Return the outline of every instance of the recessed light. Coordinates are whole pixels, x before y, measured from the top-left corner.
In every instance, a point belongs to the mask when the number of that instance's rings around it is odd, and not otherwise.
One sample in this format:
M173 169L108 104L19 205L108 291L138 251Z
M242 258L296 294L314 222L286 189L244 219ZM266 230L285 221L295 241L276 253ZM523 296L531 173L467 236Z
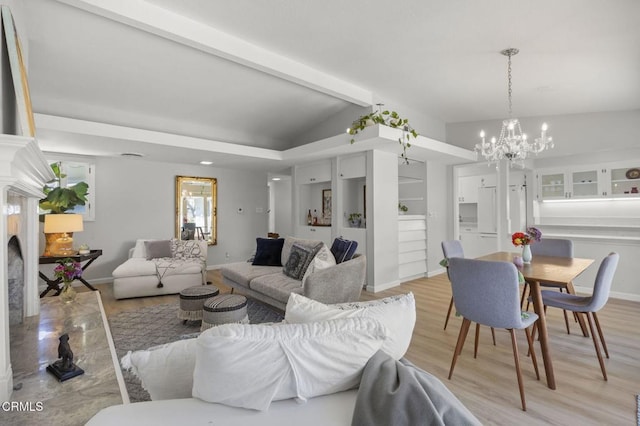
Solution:
M273 179L272 177L272 181L279 181L282 179L278 177L274 177Z
M144 157L144 154L135 152L124 152L126 153L121 153L121 156L126 157Z
M199 164L204 165L211 165L214 163L211 161L206 161L204 160L199 162L201 163Z

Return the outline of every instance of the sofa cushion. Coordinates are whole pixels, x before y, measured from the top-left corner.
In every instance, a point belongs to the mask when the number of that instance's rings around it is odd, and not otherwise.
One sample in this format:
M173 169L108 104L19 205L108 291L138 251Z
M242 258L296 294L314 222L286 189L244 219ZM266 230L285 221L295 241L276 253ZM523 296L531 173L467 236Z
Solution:
M335 259L329 248L326 244L322 243L320 248L317 253L313 258L311 262L307 268L302 279L303 287L309 275L313 273L336 265Z
M252 263L253 265L274 266L282 266L281 257L282 248L284 243L284 239L256 238L256 253Z
M146 256L147 260L158 258L172 257L171 242L170 240L155 240L151 241L144 241Z
M331 251L335 258L336 262L338 264L352 259L353 255L354 255L358 245L357 241L353 241L347 240L340 238L336 238L333 243L331 247Z
M298 294L291 294L286 307L285 316L285 321L289 323L303 323L350 317L369 317L380 321L389 331L389 336L381 349L396 360L404 356L410 344L416 319L415 299L411 292L407 294L392 296L381 299L363 302L354 302L329 305L321 303Z
M139 276L146 276L153 275L161 277L180 274L197 274L202 272L204 265L199 259L185 259L163 258L148 260L141 258L131 258L126 261L115 269L112 274L114 278L119 278Z
M271 401L296 397L303 400L311 397L335 393L357 386L366 362L382 346L388 331L376 320L369 318L345 318L336 320L304 324L255 325L228 324L208 329L197 338L196 360L194 376L193 396L206 401L259 410L268 410Z
M293 278L287 276L282 273L276 273L259 276L251 280L249 284L249 288L286 304L291 293L296 293L301 294L303 291L302 282Z
M122 368L130 370L141 380L142 387L148 392L152 400L158 400L178 398L188 398L192 397L193 373L195 366L196 338L178 341L134 352L129 351L121 360Z
M286 265L290 255L291 249L294 244L307 248L312 248L317 246L322 241L318 240L301 239L295 237L287 236L283 245L282 253L281 258L282 265Z
M282 273L282 267L253 265L248 262L237 262L235 263L226 264L221 267L221 272L224 277L233 281L245 287L249 287L251 281L257 277L271 274Z
M156 275L157 271L154 262L146 260L145 258L132 257L116 268L112 274L114 278L119 278L137 276L143 276Z
M297 280L302 280L303 277L310 263L321 248L324 243L318 243L315 247L309 248L296 244L293 245L288 259L283 269L283 273L288 276Z

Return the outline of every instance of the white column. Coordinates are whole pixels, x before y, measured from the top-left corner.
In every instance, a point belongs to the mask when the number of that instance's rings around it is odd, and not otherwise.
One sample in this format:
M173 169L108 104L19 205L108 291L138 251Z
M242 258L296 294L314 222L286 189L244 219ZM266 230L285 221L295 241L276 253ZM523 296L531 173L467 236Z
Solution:
M38 284L39 282L39 249L31 249L29 250L23 250L22 254L24 263L25 274L24 279L25 291L24 296L25 304L24 308L25 316L34 316L40 314L40 301ZM27 211L32 213L22 216L25 223L23 224L25 231L23 234L25 239L24 246L32 248L39 248L39 219L37 214L38 210L39 198L27 198L26 207Z
M0 401L8 401L11 395L13 386L13 376L10 359L10 340L8 298L8 269L7 238L0 238L3 242L0 248L0 349ZM7 229L7 211L3 208L0 217L0 236L6 237L8 232ZM0 182L0 193L1 201L0 206L7 206L7 196L8 182Z

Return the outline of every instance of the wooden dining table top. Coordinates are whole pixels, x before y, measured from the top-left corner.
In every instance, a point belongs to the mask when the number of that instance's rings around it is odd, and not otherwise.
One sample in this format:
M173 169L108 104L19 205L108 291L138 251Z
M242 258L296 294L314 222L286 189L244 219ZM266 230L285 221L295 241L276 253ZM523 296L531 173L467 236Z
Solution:
M521 272L526 280L531 281L546 282L562 284L566 284L571 282L594 262L594 259L578 258L570 258L534 255L530 264L526 264L518 268ZM519 253L507 252L497 252L477 258L480 260L501 261L513 262L514 256L519 256Z

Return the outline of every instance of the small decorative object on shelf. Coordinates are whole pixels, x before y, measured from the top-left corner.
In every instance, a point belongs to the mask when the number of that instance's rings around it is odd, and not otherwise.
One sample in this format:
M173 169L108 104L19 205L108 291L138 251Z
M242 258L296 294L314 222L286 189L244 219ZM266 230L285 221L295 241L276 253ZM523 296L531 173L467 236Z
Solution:
M59 337L58 356L59 360L47 366L47 371L48 371L58 378L59 381L62 382L77 376L84 374L84 370L76 366L73 362L73 353L70 347L68 334L66 333Z
M408 212L408 207L405 205L401 203L399 203L398 206L399 214L406 214L404 213Z
M78 254L83 255L89 254L90 253L90 249L88 245L87 244L84 244L80 245L78 250Z
M409 124L408 119L401 118L397 112L385 110L381 112L381 107L385 104L379 103L376 111L360 117L352 123L351 127L347 129L347 134L354 136L366 128L376 124L380 124L394 128L402 129L402 136L397 140L402 147L402 151L401 158L404 160L405 164L409 164L409 160L406 154L406 149L411 147L410 140L412 136L416 140L419 134ZM356 140L352 137L349 143L353 144Z
M307 225L312 225L313 223L313 219L311 214L311 210L309 208L307 216Z
M362 214L358 213L351 213L348 218L348 220L350 227L356 228L360 228L361 226L362 219Z
M640 178L640 169L636 168L628 169L625 175L627 179L636 179Z
M63 288L60 294L61 300L66 303L72 302L76 297L76 293L71 284L75 279L81 277L82 273L82 268L80 263L70 258L66 258L57 262L58 264L54 270L54 276L62 280L63 282Z
M529 227L526 229L526 233L520 232L516 232L512 234L512 242L514 246L522 246L523 250L522 255L522 260L524 264L530 264L532 257L531 251L529 246L534 242L537 242L541 240L542 232L537 228L533 227Z

